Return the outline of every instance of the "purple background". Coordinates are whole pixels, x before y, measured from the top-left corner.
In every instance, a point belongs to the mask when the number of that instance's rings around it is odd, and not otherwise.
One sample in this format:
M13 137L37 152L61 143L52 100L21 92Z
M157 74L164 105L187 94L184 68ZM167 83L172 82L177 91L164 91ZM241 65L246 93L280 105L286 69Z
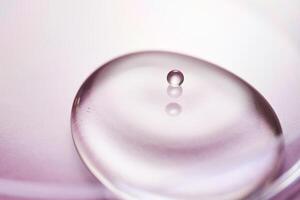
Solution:
M287 150L286 169L300 157L299 148L300 108L300 30L299 26L300 14L299 10L300 2L295 0L286 3L278 1L242 1L238 3L233 1L174 1L170 4L158 0L148 1L129 0L125 1L110 0L82 2L74 1L4 1L0 4L0 111L0 199L18 200L23 199L78 199L82 200L97 199L114 199L88 171L79 158L74 147L70 131L70 112L73 99L77 90L86 77L101 64L115 57L129 52L150 49L159 49L175 51L196 56L220 65L242 77L259 90L269 101L277 113L282 124L288 146ZM300 198L297 192L300 187L299 183L283 194L278 199L295 199Z

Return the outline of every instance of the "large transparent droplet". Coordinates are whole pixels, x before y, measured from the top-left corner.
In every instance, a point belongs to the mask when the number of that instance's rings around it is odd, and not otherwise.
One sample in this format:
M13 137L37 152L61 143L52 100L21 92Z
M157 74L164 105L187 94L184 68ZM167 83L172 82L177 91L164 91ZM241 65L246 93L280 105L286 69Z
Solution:
M281 152L281 129L277 117L268 103L258 92L241 79L227 71L203 60L179 54L164 52L140 52L117 58L102 66L85 81L78 93L74 102L72 113L72 131L76 146L83 160L94 175L120 198L128 200L197 200L201 199L216 200L224 200L241 199L263 187L275 176L280 164ZM176 65L176 81L167 78L174 69Z

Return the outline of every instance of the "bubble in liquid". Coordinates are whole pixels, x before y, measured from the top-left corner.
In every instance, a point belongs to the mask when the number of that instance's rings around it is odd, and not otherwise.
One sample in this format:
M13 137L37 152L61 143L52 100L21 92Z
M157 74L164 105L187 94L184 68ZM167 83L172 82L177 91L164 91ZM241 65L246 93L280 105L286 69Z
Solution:
M90 170L101 182L122 199L131 200L197 200L201 199L218 200L242 199L266 185L277 173L282 155L282 137L280 124L273 110L266 100L251 86L233 74L215 65L200 59L180 54L165 52L141 52L119 57L102 66L87 79L80 89L74 101L71 120L73 137L79 153ZM186 80L183 85L184 95L180 96L170 110L181 114L173 117L165 113L171 100L170 96L166 95L165 80L171 66L179 66L178 71L183 71ZM184 77L179 73L175 73L179 78L174 79L178 88ZM89 107L94 112L86 112ZM173 85L173 78L169 83Z
M184 76L182 72L178 70L174 70L170 71L167 75L167 79L168 83L172 86L178 87L179 86L183 83L184 79Z
M180 87L176 87L169 85L167 89L167 95L168 93L169 97L176 98L180 97L182 95L183 91L182 87L178 86Z
M177 103L171 102L173 103L169 103L166 107L166 113L171 116L176 116L180 114L182 110L181 106Z

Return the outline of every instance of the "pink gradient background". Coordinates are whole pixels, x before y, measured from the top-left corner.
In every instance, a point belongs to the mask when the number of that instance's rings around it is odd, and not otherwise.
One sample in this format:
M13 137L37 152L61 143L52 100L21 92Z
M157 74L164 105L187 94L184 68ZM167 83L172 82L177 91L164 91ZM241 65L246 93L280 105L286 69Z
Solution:
M117 0L89 1L10 1L2 0L0 7L0 111L0 199L10 200L31 199L71 200L114 199L89 172L79 158L73 144L70 131L70 114L73 98L84 79L101 64L117 56L134 51L153 49L160 49L181 52L211 61L229 70L245 79L265 96L276 111L281 122L287 143L291 144L287 149L286 169L300 157L300 131L300 66L300 11L300 1L292 0L288 2L274 1L245 0L237 2L232 0L224 1L173 1L169 3L157 0L149 1L130 0L126 1ZM300 182L276 199L295 199L300 198L297 192L300 187Z

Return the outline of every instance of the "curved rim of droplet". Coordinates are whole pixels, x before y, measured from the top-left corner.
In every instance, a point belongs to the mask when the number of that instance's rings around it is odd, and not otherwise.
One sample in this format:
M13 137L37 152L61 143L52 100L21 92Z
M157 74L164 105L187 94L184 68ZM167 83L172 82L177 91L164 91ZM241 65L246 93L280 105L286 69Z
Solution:
M169 86L176 87L181 87L181 86L184 81L184 74L179 70L175 68L174 69L169 71L167 75L167 81L169 85ZM171 79L173 78L171 77L173 72L173 74L176 73L178 74L176 76L182 77L181 78L177 84L171 82L173 81Z
M157 49L152 50L147 50L135 51L124 54L120 54L117 56L112 58L108 61L103 64L98 66L82 83L74 98L72 106L72 114L75 107L76 99L82 91L88 81L89 80L93 79L102 68L117 60L130 56L133 56L143 54L156 53L169 54L183 56L189 57L189 58L203 61L209 65L213 65L216 69L227 72L228 74L242 82L246 85L252 90L256 92L255 93L260 95L261 99L263 99L266 104L275 118L274 119L278 128L278 134L283 134L283 133L280 121L277 114L274 109L261 92L259 91L253 86L241 77L215 63L202 58L199 58L193 55L185 53L180 53L175 51L162 49Z
M234 78L240 81L252 90L253 90L255 94L258 94L261 100L264 101L265 108L268 109L274 118L273 119L276 125L277 130L275 132L277 137L282 137L283 134L281 124L276 112L275 112L273 108L263 95L259 91L246 81L232 72L214 63L198 57L189 54L176 52L171 50L160 49L158 50L147 50L135 51L117 56L110 59L110 60L99 66L83 81L76 94L74 98L71 110L70 122L72 139L76 150L80 158L89 171L96 177L98 181L104 185L110 190L118 197L123 198L127 200L135 200L135 197L127 194L120 190L110 183L110 181L101 174L94 169L87 159L85 159L80 150L75 138L74 133L74 127L73 127L76 122L73 122L73 116L75 116L76 110L76 105L80 103L81 99L79 98L81 93L88 87L87 83L92 83L94 78L103 68L111 63L129 56L134 56L136 55L153 53L168 54L188 57L192 59L201 60L209 65L213 65L217 70L223 71L227 73ZM267 179L262 181L260 185L264 186L265 184L274 180L282 165L282 160L276 169L271 169L269 175ZM281 157L284 147L284 143L282 138L280 141L279 151L281 152L279 156ZM252 196L251 193L247 196ZM258 192L255 190L251 192Z

